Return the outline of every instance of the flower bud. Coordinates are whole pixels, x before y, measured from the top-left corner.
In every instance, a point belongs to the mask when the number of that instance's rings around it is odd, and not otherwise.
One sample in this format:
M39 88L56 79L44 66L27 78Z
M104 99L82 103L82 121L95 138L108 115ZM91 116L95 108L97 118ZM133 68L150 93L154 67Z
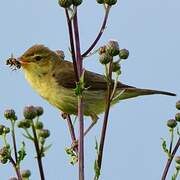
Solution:
M15 117L15 111L12 109L7 109L9 110L5 110L4 115L5 118L8 119L15 119L16 115Z
M180 113L177 113L175 116L175 120L178 122L180 122Z
M120 59L127 59L129 56L129 51L126 49L120 49L119 54Z
M5 126L0 124L0 135L4 134L3 133L3 129L5 128Z
M175 162L180 165L180 156L176 156L175 158Z
M24 178L29 178L31 175L31 171L29 170L24 170L21 172L21 176Z
M117 0L104 0L104 2L110 6L115 5L117 2Z
M99 55L104 54L102 53L106 53L106 46L104 45L105 46L101 46L98 50Z
M79 6L82 2L82 0L72 0L72 4L75 6Z
M40 144L44 144L45 142L45 138L41 137L39 139Z
M114 62L112 65L112 70L113 72L117 72L120 71L120 64L118 62Z
M176 120L172 119L171 119L167 121L167 126L170 128L175 128L177 124Z
M96 3L103 4L104 2L104 0L95 0L98 2Z
M8 127L4 127L3 129L3 133L6 134L8 134L10 132L10 128Z
M33 106L26 106L24 109L23 113L26 120L27 119L31 119L31 120L35 118L37 116L37 112L35 107Z
M26 119L19 121L17 125L19 128L30 128L31 126L31 120L29 119Z
M64 8L68 8L69 7L72 5L72 0L58 0L59 5Z
M37 116L41 116L42 115L44 111L42 107L38 106L35 107L36 109Z
M38 129L42 129L43 127L43 123L41 121L37 121L35 124L35 128Z
M176 102L176 107L179 111L180 109L180 101Z
M111 57L108 53L104 53L100 55L99 59L100 63L104 65L109 63L109 62L113 60L112 55Z
M0 161L2 164L6 164L10 156L9 148L5 146L4 147L0 149Z
M47 138L50 136L50 131L47 129L43 129L39 130L38 134L40 137Z
M109 55L114 56L118 55L119 53L119 45L117 41L115 41L111 40L111 42L110 40L106 46L106 49L109 54Z
M180 169L180 164L176 164L176 170L179 171Z

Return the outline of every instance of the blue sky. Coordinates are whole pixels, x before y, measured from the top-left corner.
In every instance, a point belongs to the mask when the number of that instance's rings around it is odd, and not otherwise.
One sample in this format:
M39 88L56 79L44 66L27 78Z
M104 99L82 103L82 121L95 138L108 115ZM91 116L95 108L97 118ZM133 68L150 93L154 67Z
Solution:
M176 101L180 99L180 87L178 82L180 65L179 58L180 36L179 37L180 27L179 23L180 11L180 2L177 0L172 1L168 0L156 0L146 1L140 0L134 1L126 0L121 0L111 11L107 27L105 32L97 47L104 44L111 39L115 39L119 41L120 47L129 49L130 55L129 59L122 64L122 71L121 82L138 87L165 90L177 93L178 97L155 96L141 97L121 102L112 108L110 115L104 155L101 179L105 180L114 179L123 179L128 180L132 179L147 180L151 180L160 179L166 160L165 156L161 148L161 137L168 138L168 130L166 127L166 120L174 117L176 112L175 105ZM42 118L46 128L51 129L51 136L47 142L54 144L43 161L47 179L59 180L60 179L77 179L78 170L76 166L74 167L68 164L68 158L64 151L65 147L71 144L70 138L65 121L61 120L59 111L50 105L35 93L27 83L21 70L13 72L5 65L5 61L12 53L17 57L21 55L25 50L34 44L43 44L54 50L60 49L64 50L67 60L70 56L68 49L69 43L68 38L66 22L63 9L59 8L56 0L51 1L35 0L28 1L20 0L7 0L1 2L0 11L0 20L1 24L0 35L0 69L1 67L0 76L1 87L0 100L0 117L3 124L3 111L8 108L14 108L17 112L18 117L22 119L22 110L25 105L39 105L44 107L45 112ZM103 7L92 1L84 1L83 5L79 8L79 19L82 51L87 49L97 33L103 18ZM93 164L95 157L95 137L99 137L102 120L102 115L99 122L86 138L85 149L85 172L87 180L93 180ZM30 168L32 172L32 179L39 180L37 169L32 151L33 147L29 142L27 145L27 151L30 156L23 164L23 168ZM103 67L99 65L97 56L93 56L85 61L85 68L95 71L99 73L103 73ZM0 167L0 177L4 180L13 175L15 173L9 165ZM87 117L86 125L91 122Z

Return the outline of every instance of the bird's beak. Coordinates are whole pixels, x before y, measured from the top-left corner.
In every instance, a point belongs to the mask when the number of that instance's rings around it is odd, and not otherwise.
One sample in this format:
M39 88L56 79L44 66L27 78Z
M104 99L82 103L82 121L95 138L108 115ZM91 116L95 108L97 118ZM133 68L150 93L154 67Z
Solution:
M22 66L25 66L29 64L30 62L23 58L24 57L19 57L18 60Z

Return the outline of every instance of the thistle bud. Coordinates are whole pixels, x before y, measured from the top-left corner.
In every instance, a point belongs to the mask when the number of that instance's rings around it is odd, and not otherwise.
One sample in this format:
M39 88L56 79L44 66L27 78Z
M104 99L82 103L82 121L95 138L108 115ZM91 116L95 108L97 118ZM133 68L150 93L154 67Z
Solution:
M117 72L120 71L120 64L118 62L114 62L112 65L112 70L113 72Z
M9 110L5 110L4 115L5 118L8 119L12 119L16 120L16 118L15 111L12 109L7 109Z
M10 132L10 128L8 127L4 127L3 129L3 133L6 134L8 134Z
M59 5L64 8L68 8L69 7L72 5L72 0L58 0Z
M25 178L29 178L31 175L31 171L29 170L23 170L21 173L22 177Z
M104 2L104 0L95 0L98 2L96 3L103 4Z
M35 107L33 106L26 106L24 109L23 113L26 120L27 119L31 119L31 120L35 118L37 116L37 112Z
M106 44L106 49L109 54L109 55L114 56L115 56L119 54L119 45L117 41L111 41L113 40L109 41L107 45Z
M47 138L50 136L50 131L47 129L43 129L39 130L38 134L40 137Z
M112 55L111 57L108 53L104 53L100 55L99 60L101 64L105 65L109 63L109 62L113 60Z
M105 46L101 46L98 50L99 55L104 54L102 53L106 53L106 46L104 45Z
M177 124L176 120L172 119L171 119L167 121L167 126L170 128L175 128Z
M82 2L82 0L72 0L72 4L75 6L79 6Z
M175 158L175 162L180 165L180 156L176 156Z
M180 109L180 101L176 102L176 107L179 111Z
M119 55L120 59L127 59L129 56L129 51L126 49L122 49L119 51Z
M41 116L42 115L44 111L42 107L38 106L35 107L36 109L37 116Z
M44 144L45 142L45 138L41 137L39 139L40 144Z
M10 156L9 148L5 146L1 149L0 150L0 161L2 164L6 164Z
M175 120L178 122L180 122L180 113L177 113L175 116Z
M115 5L117 2L117 0L104 0L104 2L110 6Z
M0 135L4 134L3 133L3 130L5 126L4 125L0 125Z
M29 128L31 127L31 120L29 119L25 119L20 121L19 121L17 125L19 128L26 128L24 129Z
M41 121L37 121L35 124L35 128L38 129L42 129L43 127L43 123Z

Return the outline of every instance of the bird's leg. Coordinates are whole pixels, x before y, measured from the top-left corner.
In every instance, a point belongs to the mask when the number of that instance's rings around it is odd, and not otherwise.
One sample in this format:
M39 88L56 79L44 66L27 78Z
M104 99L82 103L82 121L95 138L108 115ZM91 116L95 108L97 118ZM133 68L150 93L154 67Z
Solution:
M92 114L90 115L92 120L92 121L90 125L86 130L84 133L84 136L86 136L86 135L96 123L99 118L96 114Z

